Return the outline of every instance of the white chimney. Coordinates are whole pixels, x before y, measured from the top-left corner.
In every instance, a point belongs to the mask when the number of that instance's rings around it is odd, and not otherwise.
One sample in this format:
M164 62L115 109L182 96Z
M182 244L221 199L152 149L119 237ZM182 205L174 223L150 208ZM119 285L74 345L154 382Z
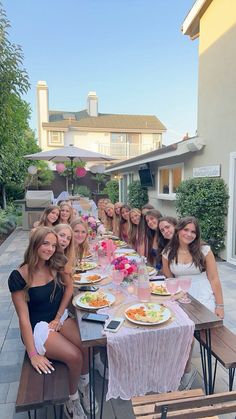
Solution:
M38 139L39 145L43 150L47 142L46 138L46 134L42 128L42 124L49 121L49 104L48 93L48 89L46 81L38 81L37 86L37 107L38 129Z
M89 116L93 117L97 117L98 115L98 98L96 94L96 92L90 92L88 93L87 104L87 111L89 115Z

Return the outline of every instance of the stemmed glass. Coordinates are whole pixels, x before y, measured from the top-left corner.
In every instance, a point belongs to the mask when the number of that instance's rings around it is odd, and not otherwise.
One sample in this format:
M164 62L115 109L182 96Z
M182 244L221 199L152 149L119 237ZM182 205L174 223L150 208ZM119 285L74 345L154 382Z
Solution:
M175 295L179 288L179 280L175 278L166 278L165 281L165 285L167 290L171 295L171 301L175 301L174 296Z
M187 277L184 277L178 278L179 282L179 285L184 294L185 295L181 298L179 300L180 303L185 303L183 304L191 303L191 299L187 296L187 293L191 286L191 278L186 276Z
M113 269L112 272L112 282L113 282L115 286L116 292L117 294L119 291L119 286L122 282L124 278L124 272L123 270L119 270Z
M106 274L109 269L110 265L106 250L104 249L98 249L98 260L100 267L101 265L102 274Z

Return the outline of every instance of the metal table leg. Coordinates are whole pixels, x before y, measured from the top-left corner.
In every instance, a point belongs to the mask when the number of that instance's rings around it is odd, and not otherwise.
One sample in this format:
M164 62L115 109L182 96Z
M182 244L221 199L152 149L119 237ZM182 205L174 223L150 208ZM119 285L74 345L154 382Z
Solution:
M100 415L100 419L102 419L103 411L104 398L105 388L105 378L107 363L107 351L105 351L104 369L103 379L102 388L101 404Z

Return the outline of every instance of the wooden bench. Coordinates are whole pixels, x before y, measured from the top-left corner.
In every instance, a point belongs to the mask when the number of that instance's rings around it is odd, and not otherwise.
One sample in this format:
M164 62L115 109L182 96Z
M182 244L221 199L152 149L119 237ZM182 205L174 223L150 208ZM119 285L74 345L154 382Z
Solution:
M55 405L61 405L60 412L60 418L63 414L63 405L66 400L68 400L69 394L69 390L68 369L66 365L60 362L54 361L53 364L55 371L50 374L39 374L32 366L26 353L23 362L15 409L16 412L20 412L27 411L30 418L30 411L34 409L35 413L37 409L53 405L54 407L54 415L56 418L56 410Z
M211 330L211 347L212 355L216 358L215 366L213 384L213 388L214 388L217 366L217 362L219 362L228 370L229 374L229 391L232 391L234 379L236 364L236 335L232 332L225 326L221 326ZM200 332L200 344L205 345L206 341L204 332Z
M231 413L236 411L236 392L229 392L205 396L203 393L202 389L194 389L196 390L181 391L159 394L149 395L142 397L136 397L132 399L132 403L135 417L138 419L164 419L168 418L177 419L216 418L217 418L216 414Z

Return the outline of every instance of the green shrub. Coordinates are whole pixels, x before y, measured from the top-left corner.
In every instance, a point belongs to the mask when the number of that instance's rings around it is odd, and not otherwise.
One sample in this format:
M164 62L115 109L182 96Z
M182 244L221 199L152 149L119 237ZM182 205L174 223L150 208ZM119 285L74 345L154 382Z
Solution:
M113 204L119 201L119 182L114 179L112 179L108 181L105 188L103 189L103 193L106 193Z
M0 208L0 234L6 235L8 234L16 228L18 215L16 207L12 204L9 204L6 210L1 210Z
M201 227L202 239L211 245L213 252L217 255L225 246L224 242L225 230L225 216L227 215L228 203L228 191L223 179L213 178L193 178L188 180L183 181L177 189L176 194L176 209L179 216L183 217L191 215L197 218Z
M80 195L84 197L91 198L91 193L90 189L86 186L85 185L81 185L77 186L76 184L75 189L75 195Z
M148 203L149 198L148 197L148 191L147 187L142 187L140 181L136 180L129 184L128 189L128 202L132 209L133 208L140 208L147 203Z

